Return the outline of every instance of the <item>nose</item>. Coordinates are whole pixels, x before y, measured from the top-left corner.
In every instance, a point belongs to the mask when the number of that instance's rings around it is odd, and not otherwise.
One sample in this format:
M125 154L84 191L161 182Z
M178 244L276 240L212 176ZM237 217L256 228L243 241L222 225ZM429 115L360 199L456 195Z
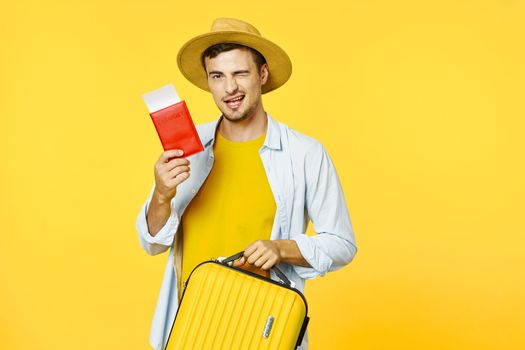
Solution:
M234 77L229 78L225 79L225 91L229 94L233 94L238 88L238 86Z

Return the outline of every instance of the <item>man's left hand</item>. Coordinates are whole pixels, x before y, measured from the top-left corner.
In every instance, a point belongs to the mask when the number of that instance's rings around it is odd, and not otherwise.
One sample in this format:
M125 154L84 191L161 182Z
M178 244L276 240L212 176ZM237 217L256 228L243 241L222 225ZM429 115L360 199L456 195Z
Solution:
M272 267L280 263L292 264L307 267L311 267L309 263L303 257L296 242L292 240L258 240L247 247L244 252L244 256L236 262L233 265L239 267L247 263L263 270L268 270Z
M244 265L246 262L264 270L268 270L272 267L280 263L282 258L280 246L279 241L275 240L258 240L253 243L247 247L244 251L244 256L233 264L238 267Z

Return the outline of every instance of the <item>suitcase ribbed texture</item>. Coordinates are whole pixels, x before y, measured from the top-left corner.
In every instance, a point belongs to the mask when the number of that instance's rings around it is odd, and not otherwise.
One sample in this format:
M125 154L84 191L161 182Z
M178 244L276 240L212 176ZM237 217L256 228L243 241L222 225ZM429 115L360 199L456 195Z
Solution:
M298 292L216 263L208 262L200 265L193 270L184 293L168 343L167 350L207 350L214 349L223 350L243 349L272 350L295 349L296 344L307 312L305 302ZM262 334L270 328L268 338ZM273 317L273 323L269 318Z

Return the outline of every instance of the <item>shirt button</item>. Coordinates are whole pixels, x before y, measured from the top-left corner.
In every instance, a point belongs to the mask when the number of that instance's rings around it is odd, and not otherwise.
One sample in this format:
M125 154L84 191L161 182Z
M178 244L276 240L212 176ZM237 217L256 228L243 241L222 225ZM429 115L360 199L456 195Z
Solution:
M193 187L192 192L194 195L196 192L196 191Z

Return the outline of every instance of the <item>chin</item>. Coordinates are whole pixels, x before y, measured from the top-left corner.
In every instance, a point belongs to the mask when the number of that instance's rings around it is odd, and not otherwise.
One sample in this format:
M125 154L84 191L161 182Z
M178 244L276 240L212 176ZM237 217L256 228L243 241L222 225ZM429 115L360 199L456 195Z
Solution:
M243 113L238 113L233 115L229 113L223 111L223 115L228 121L233 122L239 122L244 120L248 118L250 114L250 113L247 112Z
M239 122L244 120L247 119L248 116L246 115L242 115L238 117L234 117L227 115L223 113L224 116L228 121L233 122Z

